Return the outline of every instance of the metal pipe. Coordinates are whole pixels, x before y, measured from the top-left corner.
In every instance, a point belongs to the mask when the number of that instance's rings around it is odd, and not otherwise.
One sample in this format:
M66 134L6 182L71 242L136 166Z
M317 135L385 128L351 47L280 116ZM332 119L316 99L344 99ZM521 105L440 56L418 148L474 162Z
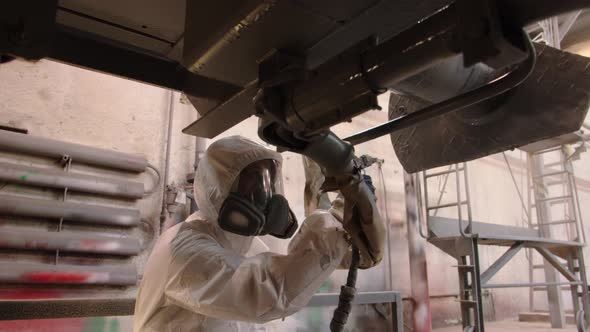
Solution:
M60 141L39 137L4 131L0 131L0 150L52 158L61 158L66 155L76 162L92 165L134 172L144 172L148 164L147 160L142 156L125 153Z
M135 266L129 265L111 266L88 266L66 265L55 265L32 263L0 263L0 282L7 283L46 284L87 284L110 285L135 285L137 282L137 272Z
M351 145L343 141L330 131L326 131L316 136L310 140L308 145L300 152L304 155L310 158L323 168L326 176L344 174L352 174L354 167L353 162L354 154L354 150Z
M428 207L427 210L433 210L451 207L464 205L467 204L467 201L463 200L464 201L450 203L442 204Z
M200 161L204 156L207 149L207 140L204 138L200 137L196 137L195 142L195 154L194 169L196 173L196 171L198 167L198 165Z
M452 97L466 92L483 85L502 75L504 73L495 71L484 64L479 63L467 68L464 65L463 56L458 55L405 80L398 82L389 88L401 94L410 95L421 99L430 103L437 103Z
M0 227L0 247L14 249L45 250L58 250L68 252L95 253L119 255L134 255L140 252L141 248L139 240L135 238L127 237L117 237L85 232L52 232L33 230L26 230L10 227Z
M315 131L326 128L346 120L377 106L374 102L374 94L398 82L413 76L456 54L449 35L455 23L455 12L452 7L447 7L385 42L359 54L358 47L353 48L316 69L312 78L290 87L286 98L283 102L287 104L286 123L297 131Z
M173 124L174 100L174 93L171 89L169 92L168 116L167 127L167 138L165 148L165 167L164 169L163 180L162 203L160 217L159 234L163 233L166 219L170 216L167 209L167 199L166 201L169 172L170 164L171 143Z
M466 202L467 212L468 222L467 231L470 233L474 232L473 231L472 222L473 224L473 218L471 204L470 195L469 178L467 165L464 161L463 165L464 173L465 193L467 204Z
M531 41L526 37L529 56L525 62L516 69L503 77L481 87L463 94L424 108L408 115L391 120L381 125L369 129L344 139L354 145L360 144L368 141L399 130L404 129L421 122L452 112L471 106L499 95L508 91L519 85L527 79L534 69L536 61L536 54Z
M25 134L29 133L28 132L28 130L24 128L14 127L14 126L1 123L0 124L0 130L14 132Z
M99 177L91 175L79 174L54 169L33 167L22 165L0 162L0 181L28 185L61 189L68 188L69 191L75 191L119 197L135 199L142 198L144 193L144 187L143 183L116 179Z
M201 160L204 156L207 148L207 140L204 138L200 137L196 137L195 144L195 154L194 169L194 173L192 174L196 174L198 167L199 164ZM195 199L194 195L192 195L190 201L191 202L190 211L191 214L197 211L198 210L198 206Z
M537 283L514 283L494 284L490 284L482 285L482 288L486 289L499 288L514 288L529 287L546 286L550 286L573 285L580 285L583 283L579 282L541 282Z
M460 173L459 168L459 164L455 164L455 168L456 172L455 171L456 183L456 188L457 200L458 204L456 205L458 210L457 209L458 215L458 223L459 231L462 237L465 238L471 237L466 232L464 228L463 229L462 216L462 205L467 203L467 201L462 201L461 194Z
M428 332L432 331L430 302L428 280L427 262L424 245L425 241L419 234L419 229L421 213L417 204L417 183L418 174L409 174L404 171L404 184L406 200L406 212L408 239L410 262L410 271L411 287L413 302L413 313L414 331L419 332Z
M4 195L0 195L0 215L8 215L58 219L62 218L66 220L85 223L91 223L122 226L136 226L140 221L140 214L139 210L135 209L93 205L80 203L64 202Z

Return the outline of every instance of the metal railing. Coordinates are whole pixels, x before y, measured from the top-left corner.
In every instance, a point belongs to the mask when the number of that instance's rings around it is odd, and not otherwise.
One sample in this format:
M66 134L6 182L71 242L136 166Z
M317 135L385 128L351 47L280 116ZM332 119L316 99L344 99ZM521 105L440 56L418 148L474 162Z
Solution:
M428 173L426 170L422 172L422 176L424 183L424 208L426 215L426 221L428 229L430 229L429 219L433 210L434 216L441 209L457 207L457 219L459 231L462 237L469 238L473 236L472 229L472 224L473 220L469 190L467 163L465 163L451 165L447 170ZM428 183L430 179L443 177L445 177L443 187L435 205L430 205L428 193ZM454 202L441 204L443 194L449 179L447 177L454 173L456 188L456 201ZM423 234L422 223L420 223L420 233L423 238L428 239L430 234ZM466 207L467 219L464 219L463 210L464 205ZM463 199L462 188L465 188L465 196ZM461 183L461 171L463 174L463 186ZM467 226L463 228L463 221L467 221ZM421 193L419 193L419 204L421 204Z

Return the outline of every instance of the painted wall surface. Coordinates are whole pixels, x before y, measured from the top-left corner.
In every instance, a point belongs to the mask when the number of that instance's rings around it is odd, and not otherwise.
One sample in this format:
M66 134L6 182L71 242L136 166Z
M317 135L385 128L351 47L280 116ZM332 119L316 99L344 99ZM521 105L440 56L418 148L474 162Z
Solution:
M169 91L48 61L33 63L15 61L0 66L0 123L27 128L30 134L143 155L163 172L168 119ZM381 174L375 166L367 170L377 188L378 202L382 215L387 217L389 235L388 254L379 266L359 273L358 284L359 291L398 290L405 295L410 294L403 186L403 170L394 153L388 136L357 146L357 155L368 154L385 160ZM474 219L478 221L509 225L524 225L524 212L501 153L469 163L470 185ZM458 293L456 262L444 253L428 244L427 255L433 316L435 326L458 323L460 309L451 296ZM169 183L183 184L187 173L192 172L194 153L194 138L182 134L181 129L196 119L196 113L191 105L180 103L178 93L174 98L174 114ZM528 290L523 288L505 290L495 289L486 296L487 310L496 309L486 317L513 317L517 312L528 310ZM284 179L286 196L299 219L303 221L303 194L304 176L301 157L291 153L284 153ZM334 131L343 137L386 121L387 115L388 95L379 97L384 111L371 111L349 123L337 126ZM590 154L584 154L575 165L584 220L590 220ZM99 202L137 206L154 229L158 230L162 192L136 202L116 202L99 198ZM527 258L522 252L491 281L496 282L526 282L528 274ZM520 192L526 192L525 154L519 151L507 152ZM144 241L145 251L133 260L140 272L152 246L151 238L153 230L138 228L125 234L139 237ZM251 118L222 135L243 135L260 142L256 135L257 119ZM483 246L480 251L482 270L491 264L505 249ZM337 271L320 291L336 292L345 279L347 271ZM454 189L452 182L443 190L442 184L434 180L430 184L434 196L442 190L443 200L452 201ZM274 251L286 252L287 241L266 237L265 241ZM113 296L134 295L135 288L100 294ZM127 177L150 183L151 177L146 173ZM106 318L103 329L91 329L98 331L112 331L112 320ZM537 296L537 307L545 306L542 296ZM76 200L97 200L89 197L73 195ZM0 154L0 158L11 160L16 156L9 154ZM91 168L77 166L82 172L97 172ZM7 325L0 324L0 331L10 331ZM45 222L31 225L50 228ZM88 331L82 327L71 331ZM9 192L16 189L5 187ZM70 229L79 229L75 224Z

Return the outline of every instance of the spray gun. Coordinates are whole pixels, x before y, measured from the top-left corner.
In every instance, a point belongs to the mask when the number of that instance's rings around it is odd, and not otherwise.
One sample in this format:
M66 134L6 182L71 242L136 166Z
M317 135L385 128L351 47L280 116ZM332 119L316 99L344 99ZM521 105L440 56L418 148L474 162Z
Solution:
M378 166L382 166L384 162L384 160L373 157L369 155L366 154L359 157L356 162L358 163L358 167L362 169L365 169L370 167L375 164L378 164Z

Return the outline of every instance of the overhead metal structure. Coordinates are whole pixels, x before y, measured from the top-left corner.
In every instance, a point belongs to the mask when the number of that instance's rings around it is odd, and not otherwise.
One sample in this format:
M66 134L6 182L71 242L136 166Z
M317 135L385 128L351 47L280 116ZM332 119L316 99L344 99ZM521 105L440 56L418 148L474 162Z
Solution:
M296 152L313 158L329 175L356 175L352 143L360 143L392 132L398 136L393 143L406 170L417 171L440 165L460 162L529 143L553 135L565 134L579 128L590 103L588 61L576 56L531 44L523 29L536 21L590 6L589 0L363 0L351 1L329 0L222 0L210 2L172 0L91 1L87 0L24 0L7 2L0 14L0 63L11 61L16 57L32 60L45 58L158 86L184 92L200 114L199 120L185 129L187 133L211 138L253 115L261 117L259 134L264 140L282 149ZM418 96L429 88L407 84L418 76L425 75L440 85L458 88L441 93L442 98L426 99L426 108L400 113L388 123L351 137L348 143L330 132L330 127L378 107L376 96L390 89L409 89L411 95ZM66 154L65 167L73 160L92 164L97 156L106 157L96 165L142 172L147 166L144 160L109 154L46 142L46 148L33 144L30 137L19 136L20 149L29 153L60 158ZM458 61L462 79L472 70L478 80L448 85L435 70L447 61ZM542 106L523 113L514 112L531 101L529 95L545 95ZM563 68L550 69L546 63L564 56ZM461 228L461 237L474 241L468 234L477 230ZM557 87L559 98L545 91L548 87ZM523 124L540 123L532 130L522 130ZM549 68L550 81L540 80ZM457 138L464 139L462 144L448 144ZM448 152L444 147L454 146L456 151ZM77 203L61 202L60 207ZM135 216L129 226L138 223ZM58 215L61 224L66 216ZM68 194L64 187L63 201ZM473 256L472 252L460 257Z
M193 134L212 137L257 112L251 100L262 87L296 85L295 112L286 124L290 130L300 131L302 125L309 131L339 123L377 106L370 93L379 93L382 88L395 88L396 84L454 54L463 54L468 66L480 61L500 71L524 59L526 51L519 37L521 28L533 22L553 15L583 8L590 5L586 0L543 1L539 2L496 0L465 1L437 0L403 1L371 0L344 2L332 0L316 1L219 1L211 3L151 0L147 2L132 1L125 3L44 0L11 2L0 17L0 26L7 39L0 41L0 53L32 59L44 57L185 92L201 114L200 120L186 130ZM479 154L486 154L540 138L529 133L527 139L477 147ZM279 73L266 61L273 50L279 50L281 66L289 66L288 73ZM565 118L577 119L579 111L569 106L554 110ZM416 117L395 121L418 124L431 117ZM567 99L583 103L586 96L574 91ZM446 107L450 112L466 105L458 102ZM456 157L465 160L473 157L473 151ZM544 89L539 85L526 93L539 93ZM400 125L391 125L382 129L400 130ZM432 117L442 115L441 109L431 111ZM469 116L482 117L480 110ZM304 123L294 123L299 117ZM572 77L557 79L571 81Z

